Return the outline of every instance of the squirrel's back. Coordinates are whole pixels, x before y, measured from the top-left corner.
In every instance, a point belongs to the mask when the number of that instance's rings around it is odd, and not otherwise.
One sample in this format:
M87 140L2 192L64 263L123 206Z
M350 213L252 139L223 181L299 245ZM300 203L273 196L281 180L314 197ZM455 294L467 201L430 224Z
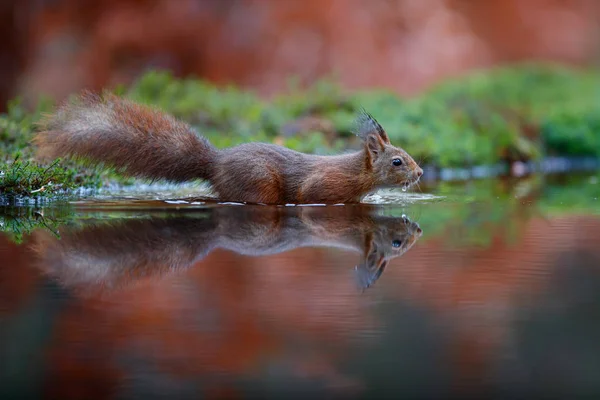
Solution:
M159 110L146 106L140 105L108 93L101 95L85 92L73 101L66 102L51 116L46 118L40 123L41 131L34 140L39 145L39 154L43 157L53 158L60 157L72 157L112 167L132 176L181 182L201 178L210 180L217 151L206 139L198 135L190 126Z

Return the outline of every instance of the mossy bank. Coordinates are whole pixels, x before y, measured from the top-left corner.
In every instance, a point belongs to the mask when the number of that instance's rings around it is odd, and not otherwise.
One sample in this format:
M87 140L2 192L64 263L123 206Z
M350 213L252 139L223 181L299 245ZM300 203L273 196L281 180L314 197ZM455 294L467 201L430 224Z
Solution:
M535 160L545 156L600 157L600 76L597 72L544 64L527 64L474 72L439 84L417 97L406 99L386 90L345 91L332 80L322 80L307 88L301 88L292 81L286 91L268 100L261 98L253 92L230 86L222 87L197 79L177 79L162 71L150 71L129 87L115 88L116 92L141 103L156 105L192 125L219 148L250 141L275 142L301 151L325 154L339 152L360 145L352 133L354 115L362 106L372 113L387 130L392 142L406 148L420 163L437 168L467 168L472 166ZM43 99L35 110L25 111L17 101L10 104L8 113L0 117L0 196L44 196L68 193L79 187L100 187L112 181L122 179L113 171L87 168L68 161L59 160L40 166L33 161L34 150L30 145L36 122L43 112L52 112L53 103Z

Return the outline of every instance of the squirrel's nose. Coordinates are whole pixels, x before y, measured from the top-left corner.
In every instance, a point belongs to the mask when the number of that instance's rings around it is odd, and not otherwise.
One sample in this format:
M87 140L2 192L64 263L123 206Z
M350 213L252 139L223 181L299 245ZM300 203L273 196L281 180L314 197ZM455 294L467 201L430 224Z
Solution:
M423 171L419 166L418 169L416 170L416 174L419 178L420 177L423 175Z

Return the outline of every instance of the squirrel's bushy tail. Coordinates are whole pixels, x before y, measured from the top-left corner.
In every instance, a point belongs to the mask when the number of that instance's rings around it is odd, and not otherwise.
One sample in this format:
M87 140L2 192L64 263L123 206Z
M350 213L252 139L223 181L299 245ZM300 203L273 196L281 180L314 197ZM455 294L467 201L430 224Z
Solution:
M49 158L70 157L113 167L122 172L131 176L180 182L201 178L210 180L217 151L206 139L200 136L188 125L165 113L147 106L143 106L107 93L101 95L85 92L73 101L67 102L52 115L40 122L40 131L33 141L39 146L38 155Z

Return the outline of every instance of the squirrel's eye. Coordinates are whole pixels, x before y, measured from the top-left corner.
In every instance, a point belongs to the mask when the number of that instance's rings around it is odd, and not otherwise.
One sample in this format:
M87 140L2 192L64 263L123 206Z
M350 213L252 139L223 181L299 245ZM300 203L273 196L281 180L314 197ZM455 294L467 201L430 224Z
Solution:
M402 241L398 240L394 240L392 243L392 245L394 248L398 248L402 245Z
M392 164L395 166L401 166L402 164L402 160L398 158L394 159L393 158Z

